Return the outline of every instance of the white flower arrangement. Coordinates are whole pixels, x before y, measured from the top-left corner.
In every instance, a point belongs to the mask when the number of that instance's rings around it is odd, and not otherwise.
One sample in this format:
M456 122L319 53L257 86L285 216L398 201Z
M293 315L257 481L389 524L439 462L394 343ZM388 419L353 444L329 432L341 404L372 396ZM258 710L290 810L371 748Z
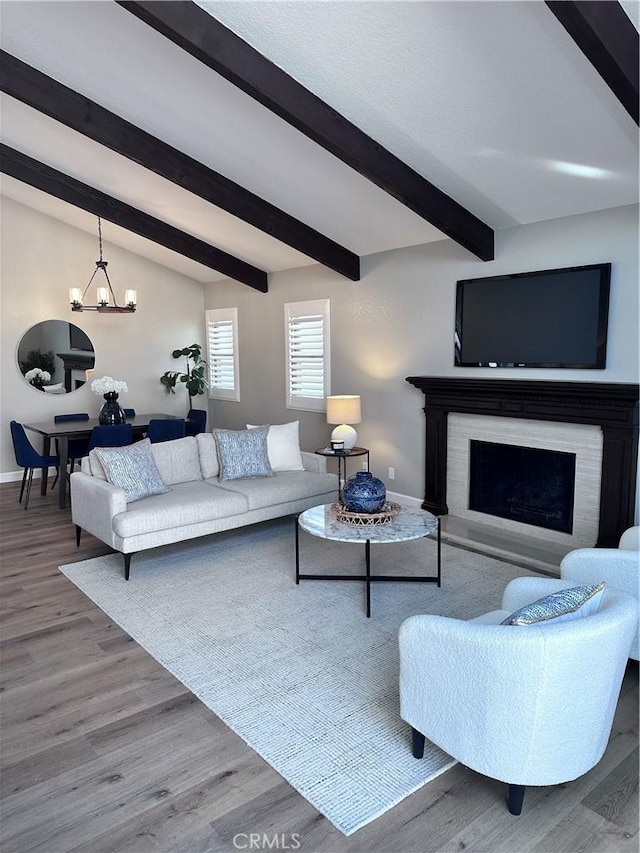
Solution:
M36 367L26 372L25 379L31 384L41 385L51 380L51 375L49 372Z
M104 376L100 378L93 380L91 384L91 388L93 392L99 395L103 395L109 393L115 393L119 394L128 392L128 387L126 382L114 379L110 376Z

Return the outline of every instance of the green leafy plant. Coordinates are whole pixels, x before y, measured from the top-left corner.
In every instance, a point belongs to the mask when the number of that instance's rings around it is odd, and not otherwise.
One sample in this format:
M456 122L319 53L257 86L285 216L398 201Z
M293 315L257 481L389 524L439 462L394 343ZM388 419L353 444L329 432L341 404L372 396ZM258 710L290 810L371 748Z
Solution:
M198 343L188 347L174 350L171 355L175 359L186 357L186 372L182 373L175 371L167 371L159 378L167 393L175 393L175 389L178 383L183 383L189 395L190 405L193 397L204 394L208 385L205 374L206 363L201 356L201 347Z
M25 359L20 361L20 368L23 375L33 368L38 368L53 375L55 371L55 357L53 351L42 352L40 349L33 349L28 351Z

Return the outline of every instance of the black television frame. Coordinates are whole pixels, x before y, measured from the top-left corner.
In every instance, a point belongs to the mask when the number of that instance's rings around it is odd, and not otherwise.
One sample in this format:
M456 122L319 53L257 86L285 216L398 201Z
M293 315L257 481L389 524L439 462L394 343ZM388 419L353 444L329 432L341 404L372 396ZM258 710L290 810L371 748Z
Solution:
M71 351L92 352L94 351L92 342L88 335L84 330L72 323L69 323L69 346Z
M521 368L595 369L604 369L606 365L606 356L611 269L611 262L535 271L461 280L457 282L456 295L454 353L454 365L462 367ZM478 282L497 281L506 281L523 278L576 272L586 270L600 270L595 362L590 363L536 362L473 362L461 360L463 313L465 288Z

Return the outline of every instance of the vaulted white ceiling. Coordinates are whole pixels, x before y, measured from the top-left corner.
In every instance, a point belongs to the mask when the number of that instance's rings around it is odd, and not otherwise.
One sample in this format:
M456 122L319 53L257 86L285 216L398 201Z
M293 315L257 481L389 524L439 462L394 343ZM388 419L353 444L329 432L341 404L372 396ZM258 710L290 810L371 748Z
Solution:
M638 127L543 2L435 2L269 2L200 0L198 5L491 228L497 229L638 202ZM444 233L115 2L27 2L4 0L1 4L1 49L246 188L358 256L447 238ZM314 259L203 199L6 94L2 97L2 141L23 153L268 272L315 263ZM105 238L204 282L228 276L107 222ZM2 193L90 232L96 232L96 217L13 178L2 176ZM637 3L624 2L631 18L637 22Z

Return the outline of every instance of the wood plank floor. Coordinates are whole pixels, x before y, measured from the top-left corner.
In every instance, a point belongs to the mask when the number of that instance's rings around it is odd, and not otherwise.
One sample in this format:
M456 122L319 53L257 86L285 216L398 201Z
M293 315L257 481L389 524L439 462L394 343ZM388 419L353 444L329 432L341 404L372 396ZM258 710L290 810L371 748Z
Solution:
M19 484L1 485L2 718L1 848L4 853L91 851L171 851L300 850L310 852L452 853L464 850L491 853L575 853L582 851L638 851L638 666L632 661L628 666L610 743L600 764L577 781L556 787L527 789L522 817L511 817L505 806L505 786L457 765L363 829L346 839L251 749L131 639L57 570L58 565L107 553L108 549L87 534L78 550L69 511L58 511L55 491L42 498L35 487L27 513L18 503Z

